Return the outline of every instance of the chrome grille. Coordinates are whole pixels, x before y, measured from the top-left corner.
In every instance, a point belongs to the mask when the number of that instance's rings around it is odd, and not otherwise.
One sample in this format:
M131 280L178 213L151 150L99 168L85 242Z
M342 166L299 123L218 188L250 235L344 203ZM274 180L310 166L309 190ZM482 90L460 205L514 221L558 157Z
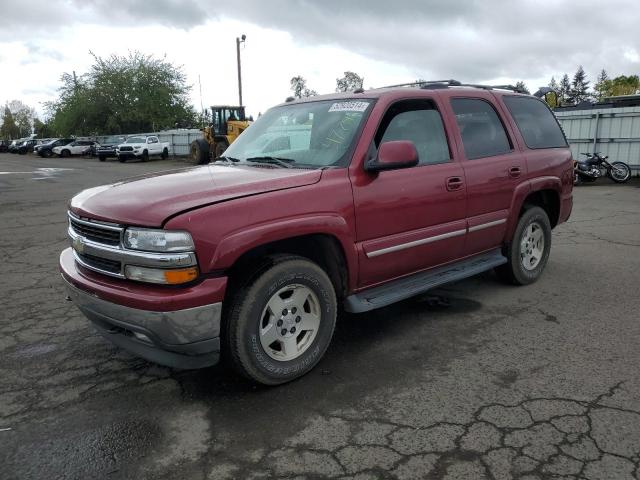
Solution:
M121 262L116 261L98 257L92 255L84 254L80 254L76 252L75 253L82 263L84 265L93 269L96 269L103 272L107 272L115 274L120 274L122 267Z
M69 217L71 228L78 234L90 240L100 243L111 245L120 245L120 239L122 228L106 226L99 223L81 220L70 216Z

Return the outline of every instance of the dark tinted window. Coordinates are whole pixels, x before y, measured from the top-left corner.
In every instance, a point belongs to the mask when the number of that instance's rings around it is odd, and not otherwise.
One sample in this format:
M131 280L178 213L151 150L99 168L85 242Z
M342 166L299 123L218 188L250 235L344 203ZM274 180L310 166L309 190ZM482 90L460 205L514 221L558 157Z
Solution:
M386 114L380 129L376 137L376 147L383 142L399 140L408 140L413 142L418 153L420 165L442 163L450 161L450 154L446 136L441 116L433 103L429 101L402 101L393 105Z
M451 102L462 137L465 152L467 159L474 159L503 154L510 152L512 148L503 125L494 109L488 102L479 99L453 98Z
M527 146L533 149L543 148L566 147L567 143L564 135L554 115L544 103L537 99L528 97L508 96L503 97L503 98L521 133Z

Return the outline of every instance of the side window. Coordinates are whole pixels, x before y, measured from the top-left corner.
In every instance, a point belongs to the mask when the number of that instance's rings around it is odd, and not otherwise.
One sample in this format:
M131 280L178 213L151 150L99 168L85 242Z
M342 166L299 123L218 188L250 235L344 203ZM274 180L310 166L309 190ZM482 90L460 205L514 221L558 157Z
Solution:
M445 163L451 160L450 153L442 119L433 102L426 100L410 100L398 102L389 108L376 135L375 144L377 149L382 142L401 140L408 140L414 142L419 158L419 165Z
M455 114L457 123L460 130L467 159L476 159L508 153L513 150L503 125L492 105L486 101L480 99L462 98L452 98L451 104Z
M541 101L535 98L519 96L504 96L503 98L507 107L515 121L519 129L527 146L532 149L546 148L567 147L566 139L555 117L548 107Z

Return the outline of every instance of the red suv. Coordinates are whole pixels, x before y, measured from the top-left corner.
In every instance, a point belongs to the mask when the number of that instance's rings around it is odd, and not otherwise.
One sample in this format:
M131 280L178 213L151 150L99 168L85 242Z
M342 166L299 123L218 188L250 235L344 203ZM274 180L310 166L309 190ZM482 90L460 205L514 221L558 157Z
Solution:
M297 378L315 367L332 339L338 309L361 313L391 304L446 283L492 269L509 282L522 285L538 280L547 262L551 244L551 230L569 217L572 207L572 160L566 139L551 110L539 99L502 88L467 86L451 81L314 97L284 103L269 110L233 143L221 158L208 165L158 174L82 191L70 201L68 232L73 245L62 252L59 265L73 301L107 339L143 358L178 368L198 368L215 364L221 354L227 356L240 373L259 383L274 385Z

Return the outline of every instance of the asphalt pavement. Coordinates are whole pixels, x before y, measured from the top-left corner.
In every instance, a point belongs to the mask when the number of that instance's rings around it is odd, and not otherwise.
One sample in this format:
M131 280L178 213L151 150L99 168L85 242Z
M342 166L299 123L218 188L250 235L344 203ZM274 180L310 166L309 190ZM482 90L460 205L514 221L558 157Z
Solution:
M526 287L505 286L490 272L378 311L357 315L340 314L332 345L319 365L308 376L278 388L254 387L222 366L196 371L179 371L158 366L124 353L101 338L65 296L57 268L58 254L66 245L66 208L69 198L82 189L148 172L186 166L182 160L122 164L87 158L53 159L0 154L0 458L0 479L108 478L167 479L355 478L442 479L639 479L640 467L640 181L618 186L606 181L577 188L571 221L554 230L551 257L541 281Z

